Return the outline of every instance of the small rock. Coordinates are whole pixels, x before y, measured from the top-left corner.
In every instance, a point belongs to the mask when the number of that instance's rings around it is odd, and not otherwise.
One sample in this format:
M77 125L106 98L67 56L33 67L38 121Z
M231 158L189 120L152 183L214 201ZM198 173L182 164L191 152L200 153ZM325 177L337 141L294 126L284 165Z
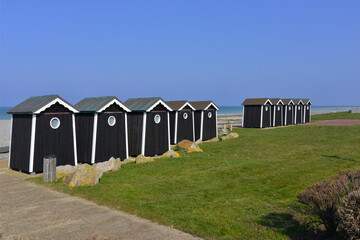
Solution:
M195 149L199 148L197 144L191 141L187 140L183 140L177 144L178 149L180 150L189 151L191 149Z
M215 142L219 141L219 138L215 137L215 138L207 140L208 141L203 141L207 143L211 142Z
M239 137L240 136L236 133L231 133L225 136L221 137L221 141L222 140L225 141L223 140L235 139Z
M166 152L161 156L164 157L172 157L176 158L180 157L180 154L174 151L174 150L170 150Z
M136 164L147 163L145 162L150 162L154 161L154 158L152 157L145 157L144 155L141 155L137 156L135 160Z
M121 162L120 158L116 159L112 157L111 156L110 160L104 162L100 162L93 165L95 169L97 169L103 172L117 171L118 170L121 168Z
M57 166L56 169L56 179L58 179L64 177L66 175L68 175L76 171L77 170L77 166L67 165L63 165L65 166Z
M103 172L96 168L87 164L83 164L74 172L64 177L64 181L69 187L86 186L93 186L97 184L103 173Z
M201 148L197 147L198 148L188 150L187 153L199 152L203 152L203 150Z

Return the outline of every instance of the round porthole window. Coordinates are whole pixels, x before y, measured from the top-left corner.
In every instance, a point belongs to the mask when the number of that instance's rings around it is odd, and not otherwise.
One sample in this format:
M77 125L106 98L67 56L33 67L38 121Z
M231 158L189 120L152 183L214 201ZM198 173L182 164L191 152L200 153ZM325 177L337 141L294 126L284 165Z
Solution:
M309 106L307 106L307 110L309 110Z
M280 111L280 106L279 107L278 105L277 110Z
M212 113L210 112L208 112L208 118L211 118L212 117Z
M300 106L298 106L298 110L300 110Z
M184 113L183 116L184 119L187 119L188 118L188 114L186 113Z
M288 109L291 110L291 107L289 105Z
M50 120L50 124L51 128L55 129L59 128L60 124L60 120L56 117L55 117Z
M158 113L156 116L155 114L154 121L156 124L160 123L161 119L160 115Z
M109 126L114 126L116 123L116 118L114 116L110 116L108 119L108 122Z
M268 106L266 106L265 109L265 111L268 111Z

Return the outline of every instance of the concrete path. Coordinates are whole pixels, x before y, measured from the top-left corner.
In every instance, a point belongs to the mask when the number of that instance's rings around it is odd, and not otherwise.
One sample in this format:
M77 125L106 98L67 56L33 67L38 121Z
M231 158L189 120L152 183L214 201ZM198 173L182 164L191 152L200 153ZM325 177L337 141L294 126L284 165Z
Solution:
M53 191L24 180L24 176L17 174L8 173L9 170L5 171L3 169L0 173L0 239L91 239L180 239L198 239L190 235L174 229L156 224L129 214L117 211L113 211L105 207L102 207L88 201Z

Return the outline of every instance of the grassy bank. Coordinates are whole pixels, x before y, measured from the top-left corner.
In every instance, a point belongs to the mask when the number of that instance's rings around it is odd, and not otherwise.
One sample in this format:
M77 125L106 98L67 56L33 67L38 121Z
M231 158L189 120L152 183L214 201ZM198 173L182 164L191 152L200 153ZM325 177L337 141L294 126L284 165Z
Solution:
M281 239L296 238L304 234L304 229L292 218L293 208L296 203L296 195L307 186L336 174L340 170L360 168L360 126L344 127L300 125L269 129L235 129L241 138L221 142L202 144L205 153L188 154L181 152L181 159L159 159L154 162L140 165L126 163L119 172L103 175L100 184L93 187L82 187L70 189L61 183L46 184L46 186L72 195L79 196L109 207L131 213L190 233L208 239ZM344 113L313 115L312 120L317 120L356 117L360 120L360 115L344 115Z

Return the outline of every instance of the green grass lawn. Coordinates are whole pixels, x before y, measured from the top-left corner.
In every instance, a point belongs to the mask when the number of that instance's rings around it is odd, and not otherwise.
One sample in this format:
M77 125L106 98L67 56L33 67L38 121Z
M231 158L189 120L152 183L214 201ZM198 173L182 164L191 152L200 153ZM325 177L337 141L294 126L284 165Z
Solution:
M138 165L131 163L123 165L121 170L115 173L104 174L99 184L93 187L81 187L69 189L62 183L43 184L49 187L72 195L82 197L111 208L128 212L184 231L208 239L285 239L301 237L305 231L293 218L294 208L297 204L296 197L305 187L327 178L344 169L360 169L360 126L345 127L297 125L293 126L268 129L234 129L241 136L237 139L201 144L205 152L188 154L180 151L181 157L177 159L158 159L154 162ZM360 118L360 114L337 113L312 116L312 120L344 118ZM41 178L36 180L40 184Z

